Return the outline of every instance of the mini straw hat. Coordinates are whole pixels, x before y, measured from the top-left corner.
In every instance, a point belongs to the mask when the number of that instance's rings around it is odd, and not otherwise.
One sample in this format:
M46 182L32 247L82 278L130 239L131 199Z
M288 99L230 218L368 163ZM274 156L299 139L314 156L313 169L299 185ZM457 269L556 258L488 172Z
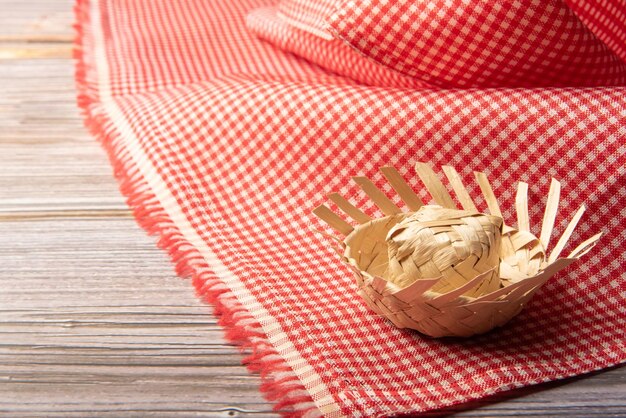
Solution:
M461 205L460 209L430 166L419 162L415 168L422 182L435 201L436 205L425 205L393 167L381 167L382 174L410 210L405 213L366 177L354 177L355 181L385 216L374 219L335 192L327 197L334 202L337 212L322 204L312 212L344 237L339 242L341 259L354 270L360 295L375 312L386 317L400 328L410 328L432 337L453 336L468 336L484 333L507 322L520 312L533 295L549 278L588 252L600 238L601 232L584 241L565 258L559 258L585 210L584 205L577 211L549 255L547 250L558 208L561 184L552 178L539 238L530 232L527 198L528 185L522 182L518 184L516 200L517 228L504 224L498 202L484 173L476 172L476 178L491 213L483 214L479 212L455 169L444 165L443 170ZM352 223L345 220L344 215L351 219Z

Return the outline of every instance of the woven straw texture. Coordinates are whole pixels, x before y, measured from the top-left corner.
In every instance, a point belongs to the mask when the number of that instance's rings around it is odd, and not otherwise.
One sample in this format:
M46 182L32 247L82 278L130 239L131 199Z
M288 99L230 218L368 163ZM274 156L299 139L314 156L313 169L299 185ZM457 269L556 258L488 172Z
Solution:
M485 281L489 283L499 280L498 276L500 260L499 256L502 219L472 212L426 206L391 229L387 237L389 263L387 275L394 284L403 287L417 280L438 277L442 280L432 290L442 293L457 288L477 275L491 271ZM472 266L465 270L464 265ZM491 290L495 287L488 285Z
M585 211L585 206L580 206L548 259L545 251L552 233L560 196L561 184L553 178L548 196L539 239L532 234L528 222L527 184L520 181L516 199L518 229L504 225L499 205L484 173L474 173L494 215L480 214L455 169L449 166L443 168L463 207L461 211L428 163L417 163L416 170L426 188L439 205L424 205L393 167L386 167L381 170L393 188L414 211L404 213L370 182L358 177L354 179L386 216L373 220L337 193L328 196L342 209L337 214L322 204L313 212L337 231L347 235L341 243L342 258L354 270L361 295L372 309L401 328L412 328L432 337L455 336L465 337L484 333L504 324L517 315L538 289L557 272L591 250L600 238L601 232L584 241L566 258L558 258ZM359 224L353 228L341 216L346 214Z
M626 92L625 87L437 90L391 84L405 78L384 78L370 66L368 85L323 68L257 38L246 26L246 16L257 9L256 22L275 28L275 8L264 0L219 1L215 0L82 0L78 6L80 41L78 55L79 100L89 127L108 150L121 185L142 224L160 236L159 242L176 258L179 274L191 275L198 292L215 301L233 327L227 334L254 354L252 368L263 373L267 396L277 401L279 409L295 415L371 417L432 410L509 389L588 372L625 361L626 293L626 151L625 144ZM597 232L605 232L600 245L573 267L549 280L512 321L489 333L460 341L426 338L413 330L399 329L369 308L358 295L351 270L311 229L320 225L309 210L325 201L324 195L337 190L372 220L385 215L348 177L357 173L367 177L405 212L412 208L399 200L377 167L394 166L408 185L420 184L414 169L416 161L455 166L479 212L492 213L471 170L486 172L498 197L505 225L517 225L515 181L528 183L528 224L538 238L551 177L561 180L564 191L554 225L554 237L562 235L581 204L588 206L570 240L574 244ZM417 195L424 204L436 204L428 192L420 188ZM325 65L352 63L350 56L339 55ZM548 242L549 255L557 242Z

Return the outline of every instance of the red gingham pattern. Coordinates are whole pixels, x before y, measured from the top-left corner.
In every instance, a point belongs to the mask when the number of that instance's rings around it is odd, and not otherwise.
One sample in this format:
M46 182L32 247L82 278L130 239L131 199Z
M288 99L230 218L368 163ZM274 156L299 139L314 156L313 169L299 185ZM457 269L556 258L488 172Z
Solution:
M280 326L300 357L317 373L343 416L366 417L429 410L513 388L587 372L626 361L626 229L626 87L586 88L447 90L384 86L385 77L369 75L378 87L361 85L263 43L246 32L244 18L251 9L261 7L273 14L261 0L246 0L233 4L215 0L175 2L168 0L99 0L100 20L91 23L102 30L111 90L93 81L89 87L99 91L106 102L92 105L91 114L105 115L100 128L133 141L120 158L139 149L148 160L123 167L128 176L149 166L159 175L155 195L165 188L194 231L272 318L267 324ZM468 340L433 340L394 326L370 312L356 295L351 273L310 228L318 226L310 212L327 192L338 191L358 203L366 199L347 179L357 173L375 178L387 194L377 167L390 164L398 168L411 184L418 184L412 168L416 161L455 165L474 197L480 193L472 178L472 169L486 172L500 197L506 221L513 223L514 181L522 180L530 183L531 223L538 226L550 175L562 181L564 194L554 234L561 234L575 209L583 203L589 208L572 241L605 230L600 246L574 267L552 279L516 319L500 330ZM119 130L120 117L131 133ZM113 105L122 115L106 114ZM431 200L422 189L422 199Z
M155 90L168 86L185 84L217 78L230 74L268 74L274 76L282 76L297 73L303 77L324 74L319 68L301 65L299 58L286 54L277 54L273 48L250 34L243 23L243 16L252 8L264 6L264 0L224 2L214 2L208 8L206 0L165 1L133 0L128 5L133 14L125 7L103 2L101 7L103 16L111 26L110 36L116 47L107 49L109 61L116 64L111 66L111 89L115 95ZM128 55L134 55L134 60L127 59ZM146 66L146 61L154 64Z
M326 30L327 24L325 18L333 12L336 7L337 0L318 0L314 1L308 0L281 0L278 5L278 12L281 18L302 29L323 37L331 37Z
M375 86L409 87L414 88L430 86L426 83L377 64L358 53L342 42L335 39L328 40L321 38L310 31L305 30L288 23L280 15L274 7L258 8L247 15L247 28L260 38L270 42L282 50L291 52L328 70L364 84Z
M534 0L512 1L488 0L444 0L426 1L404 0L344 0L328 19L333 33L352 47L381 64L436 86L465 88L477 87L601 86L626 84L626 64L587 28L562 0Z
M619 56L622 60L626 62L626 0L564 0L585 24L600 39Z

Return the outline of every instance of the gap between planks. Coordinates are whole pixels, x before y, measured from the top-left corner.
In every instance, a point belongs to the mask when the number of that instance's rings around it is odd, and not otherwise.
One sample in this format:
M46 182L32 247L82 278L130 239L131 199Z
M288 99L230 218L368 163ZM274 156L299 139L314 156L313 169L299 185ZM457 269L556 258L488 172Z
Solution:
M56 210L34 211L26 211L0 212L0 222L13 221L43 220L50 219L74 219L97 218L133 218L133 214L130 210L118 209L119 210L111 209L104 210L94 209L84 210Z

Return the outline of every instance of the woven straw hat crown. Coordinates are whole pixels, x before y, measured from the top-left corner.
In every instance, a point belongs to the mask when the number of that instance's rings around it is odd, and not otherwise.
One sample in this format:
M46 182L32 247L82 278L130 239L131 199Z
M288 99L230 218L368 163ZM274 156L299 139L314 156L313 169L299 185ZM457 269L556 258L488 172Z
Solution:
M419 279L441 277L440 281L430 290L438 292L446 292L460 287L480 274L490 271L477 293L489 292L498 288L500 283L499 272L502 218L469 211L458 210L429 205L422 208L392 228L387 237L389 262L386 279L402 288Z

